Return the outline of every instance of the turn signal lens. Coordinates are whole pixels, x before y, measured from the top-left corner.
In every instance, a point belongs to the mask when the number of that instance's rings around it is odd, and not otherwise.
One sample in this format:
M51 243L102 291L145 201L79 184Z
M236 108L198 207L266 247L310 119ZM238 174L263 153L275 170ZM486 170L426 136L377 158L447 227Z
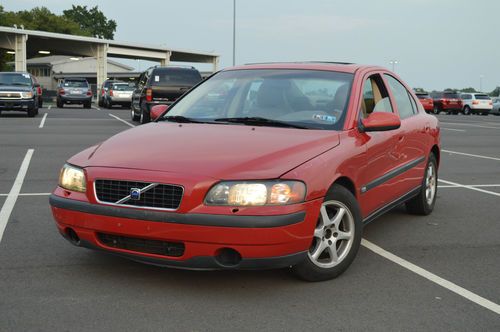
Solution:
M151 102L152 100L152 89L147 89L146 92L146 101Z

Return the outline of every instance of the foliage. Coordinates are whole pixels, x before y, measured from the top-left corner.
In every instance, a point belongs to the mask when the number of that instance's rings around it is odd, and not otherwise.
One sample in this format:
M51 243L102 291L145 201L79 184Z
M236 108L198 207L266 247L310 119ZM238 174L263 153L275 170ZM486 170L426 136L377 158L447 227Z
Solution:
M496 97L496 96L500 96L500 86L497 86L494 90L489 93L489 96Z
M91 33L92 36L107 39L113 39L117 25L115 21L111 19L108 20L104 14L99 10L97 6L88 9L87 6L72 5L72 9L66 10L63 11L63 16L73 21L78 23L81 30Z

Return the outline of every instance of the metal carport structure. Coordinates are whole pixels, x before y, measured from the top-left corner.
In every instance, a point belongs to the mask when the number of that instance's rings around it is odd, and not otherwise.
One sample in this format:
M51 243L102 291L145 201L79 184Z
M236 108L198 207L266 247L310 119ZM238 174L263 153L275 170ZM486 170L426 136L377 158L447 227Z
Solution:
M200 63L212 63L214 71L217 70L219 58L216 54L184 50L173 49L160 46L147 45L88 37L48 32L5 27L0 27L0 48L15 51L15 71L26 71L26 60L42 51L48 51L52 54L57 54L79 56L89 56L96 57L97 65L97 82L98 86L107 78L107 56L119 58L138 59L157 61L162 65L168 65L170 61Z

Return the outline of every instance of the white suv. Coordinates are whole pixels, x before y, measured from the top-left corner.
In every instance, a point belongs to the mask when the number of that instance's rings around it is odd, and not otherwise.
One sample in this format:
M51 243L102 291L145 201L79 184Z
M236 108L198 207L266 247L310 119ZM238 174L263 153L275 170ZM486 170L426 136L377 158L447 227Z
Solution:
M488 115L492 108L492 101L490 97L486 94L482 93L462 93L461 97L463 105L463 114L467 115L472 114L477 114Z

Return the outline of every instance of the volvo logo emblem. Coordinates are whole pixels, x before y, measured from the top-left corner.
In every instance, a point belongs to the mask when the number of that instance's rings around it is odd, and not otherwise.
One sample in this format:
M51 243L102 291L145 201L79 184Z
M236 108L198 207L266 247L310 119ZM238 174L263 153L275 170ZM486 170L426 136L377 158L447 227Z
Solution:
M141 189L137 188L131 188L130 193L130 198L134 200L140 200L141 196Z

